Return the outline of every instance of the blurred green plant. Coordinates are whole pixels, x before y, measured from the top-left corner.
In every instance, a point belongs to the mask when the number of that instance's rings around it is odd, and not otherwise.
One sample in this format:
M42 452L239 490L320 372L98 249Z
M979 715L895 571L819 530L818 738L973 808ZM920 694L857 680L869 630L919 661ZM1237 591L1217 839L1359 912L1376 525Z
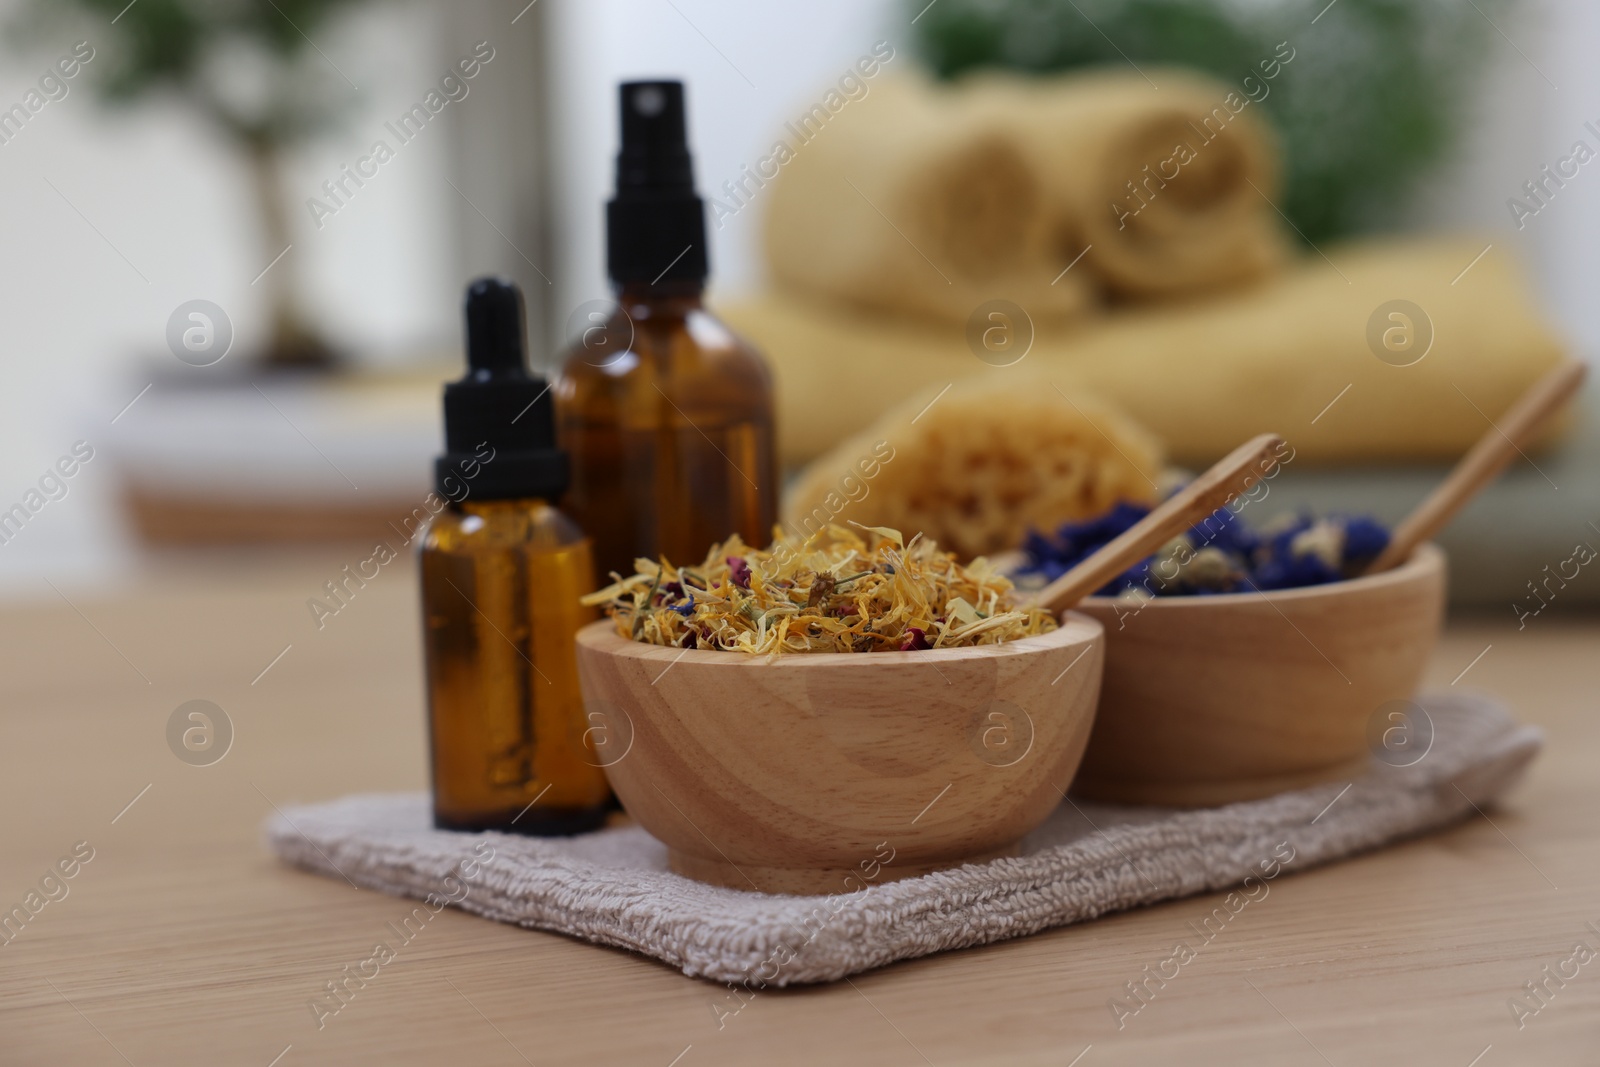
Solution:
M96 47L100 57L87 70L99 97L109 105L128 106L164 95L177 98L210 123L246 164L267 259L279 253L294 240L282 174L287 152L331 126L354 98L355 89L313 41L338 17L367 0L134 0L30 0L16 27L32 40L67 21ZM292 256L277 265L267 276L272 331L262 361L273 368L325 368L335 363L335 352L301 310Z
M1307 240L1312 242L1393 224L1414 184L1454 146L1493 28L1489 22L1515 0L1334 0L1257 0L1249 5L1232 0L935 0L910 0L920 55L938 76L950 79L982 66L1045 73L1098 64L1177 64L1204 70L1235 87L1285 40L1297 53L1261 104L1281 138L1287 183L1280 206Z

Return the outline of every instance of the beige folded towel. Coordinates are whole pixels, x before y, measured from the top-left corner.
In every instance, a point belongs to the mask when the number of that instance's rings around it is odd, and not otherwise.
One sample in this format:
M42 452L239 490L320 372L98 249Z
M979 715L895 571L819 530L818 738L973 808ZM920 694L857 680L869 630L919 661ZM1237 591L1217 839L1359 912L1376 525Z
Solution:
M1082 318L1103 291L1127 298L1160 297L1225 287L1262 275L1283 261L1286 247L1271 199L1279 188L1275 147L1247 98L1192 73L1159 69L1160 91L1134 71L1096 70L1045 79L985 75L948 87L910 76L885 81L801 146L773 182L766 223L766 249L772 276L785 286L865 307L965 322L980 304L998 297L1025 306L1036 319Z
M1081 265L1114 294L1128 298L1164 297L1228 287L1261 276L1284 261L1288 249L1276 208L1280 175L1275 137L1245 94L1192 72L1152 67L1140 72L1117 66L1038 80L987 74L967 82L968 108L999 127L1011 130L1015 143L1032 162L1053 207L1058 231L1053 244L1063 253L1090 248Z
M699 884L668 871L665 847L635 825L562 840L433 830L426 794L365 795L309 806L287 806L264 827L268 845L284 861L365 887L422 901L386 934L383 949L394 952L447 905L506 923L556 932L653 956L687 973L738 986L723 1010L734 1013L762 988L833 980L899 960L996 942L1134 907L1215 890L1233 890L1227 897L1186 906L1190 922L1181 936L1196 950L1276 888L1276 879L1472 817L1515 785L1541 747L1540 731L1516 726L1497 703L1455 692L1420 698L1434 725L1434 744L1424 759L1404 769L1377 763L1352 783L1334 783L1211 810L1132 809L1069 801L1024 842L1023 855L899 881L874 883L861 892L829 898L768 895ZM1393 888L1372 884L1373 901ZM341 1006L330 993L327 1010Z
M720 308L729 323L764 350L776 377L781 458L789 466L806 462L870 425L886 408L948 384L1041 375L1070 391L1083 388L1120 407L1165 441L1172 460L1192 467L1208 464L1254 433L1283 433L1296 449L1296 463L1341 463L1406 459L1453 460L1532 382L1564 357L1564 347L1541 316L1512 257L1498 245L1481 257L1483 239L1376 241L1310 254L1280 280L1189 303L1128 309L1077 331L1041 321L1029 355L1013 366L992 366L973 355L962 326L871 314L782 292ZM1368 339L1376 312L1398 298L1421 306L1432 326L1432 347L1420 361L1405 367L1379 359Z
M1038 378L1023 378L968 384L917 397L886 414L865 431L812 462L788 494L783 515L786 526L800 535L851 521L900 529L908 538L918 532L964 559L1014 550L1029 529L1054 529L1062 523L1099 514L1119 501L1157 502L1163 467L1161 442L1121 411L1084 392L1069 394ZM881 461L863 465L862 456Z
M800 290L838 298L862 306L964 322L980 303L997 296L1024 303L1038 316L1073 317L1087 309L1092 298L1084 274L1051 283L1072 257L1056 245L1045 181L1008 128L964 107L965 94L908 77L883 81L865 98L842 111L783 167L769 195L765 242L773 277Z

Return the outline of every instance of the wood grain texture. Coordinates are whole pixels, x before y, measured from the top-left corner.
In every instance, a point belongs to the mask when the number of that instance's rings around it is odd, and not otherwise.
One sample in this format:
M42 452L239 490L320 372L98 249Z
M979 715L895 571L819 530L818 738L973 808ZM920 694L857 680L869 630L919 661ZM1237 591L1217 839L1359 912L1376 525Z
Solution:
M1497 421L1493 422L1445 479L1421 504L1396 527L1389 543L1368 568L1368 573L1378 573L1396 566L1409 557L1414 549L1434 537L1441 529L1539 435L1579 390L1587 375L1587 364L1571 361L1556 367L1537 380Z
M1071 614L1056 631L997 645L909 652L762 656L641 644L618 635L609 619L592 624L579 633L579 669L590 720L631 745L606 761L607 775L629 814L669 846L673 869L701 881L764 892L835 893L859 890L871 878L903 878L1010 853L1060 803L1084 752L1098 695L1104 636L1098 622Z
M1107 661L1098 720L1073 790L1088 797L1122 803L1208 806L1252 799L1322 781L1349 777L1368 758L1368 724L1387 702L1412 697L1438 637L1445 600L1445 561L1439 549L1425 545L1406 566L1380 574L1323 586L1199 597L1159 597L1140 603L1093 597L1079 607L1107 626Z
M414 571L387 569L319 632L304 604L350 557L324 554L269 565L257 557L191 557L125 590L94 593L57 581L77 610L51 592L0 608L0 899L13 904L78 840L92 841L97 855L0 955L0 1064L138 1064L276 1067L439 1064L808 1065L825 1062L958 1067L1108 1067L1159 1064L1313 1067L1406 1063L1459 1067L1589 1063L1600 1024L1600 974L1591 963L1519 1031L1506 1001L1565 957L1600 916L1599 656L1600 622L1543 615L1519 633L1512 617L1453 623L1427 669L1428 686L1487 689L1549 733L1551 745L1508 805L1447 831L1332 867L1279 878L1120 1030L1107 1006L1223 900L1215 893L1000 944L908 962L825 987L740 995L637 956L445 911L320 1030L306 1003L412 909L411 904L275 864L260 846L257 829L274 805L364 791L427 788ZM166 749L164 726L176 704L201 696L223 705L237 728L232 751L213 767L184 766Z
M1282 438L1274 434L1262 434L1242 444L1148 513L1145 517L1044 588L1035 598L1035 602L1055 613L1065 611L1144 558L1247 491L1274 472L1286 446Z

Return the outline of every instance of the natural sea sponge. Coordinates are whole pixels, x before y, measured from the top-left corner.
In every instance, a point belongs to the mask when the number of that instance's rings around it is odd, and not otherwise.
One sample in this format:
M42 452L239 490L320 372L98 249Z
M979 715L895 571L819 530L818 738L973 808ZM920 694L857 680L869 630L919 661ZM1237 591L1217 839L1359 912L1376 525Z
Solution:
M1029 529L1052 530L1062 523L1101 513L1119 501L1156 503L1165 452L1159 440L1115 407L1082 391L1058 388L1045 378L1020 377L1000 383L957 382L937 397L931 390L892 410L857 437L847 440L806 468L787 497L783 520L790 533L808 533L846 521L901 530L908 538L919 532L964 559L1016 549ZM865 469L860 462L863 456L877 459Z

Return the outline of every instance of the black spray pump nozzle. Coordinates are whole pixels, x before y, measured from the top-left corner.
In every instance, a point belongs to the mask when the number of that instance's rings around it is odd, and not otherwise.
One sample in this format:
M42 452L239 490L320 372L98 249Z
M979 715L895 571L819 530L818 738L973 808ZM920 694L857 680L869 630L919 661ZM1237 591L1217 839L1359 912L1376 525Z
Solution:
M625 83L621 89L621 146L617 163L617 185L619 198L633 189L685 190L693 194L693 168L688 146L683 84L675 81Z
M435 487L439 495L458 503L465 499L557 498L570 481L567 455L556 447L553 400L547 381L527 371L522 293L513 282L499 278L481 278L468 287L465 303L467 373L461 380L447 384L444 391L445 451L435 463Z
M708 273L703 204L694 189L692 158L688 149L685 90L681 81L641 81L621 84L619 94L621 139L616 172L616 196L607 206L609 274L618 283L702 282Z

